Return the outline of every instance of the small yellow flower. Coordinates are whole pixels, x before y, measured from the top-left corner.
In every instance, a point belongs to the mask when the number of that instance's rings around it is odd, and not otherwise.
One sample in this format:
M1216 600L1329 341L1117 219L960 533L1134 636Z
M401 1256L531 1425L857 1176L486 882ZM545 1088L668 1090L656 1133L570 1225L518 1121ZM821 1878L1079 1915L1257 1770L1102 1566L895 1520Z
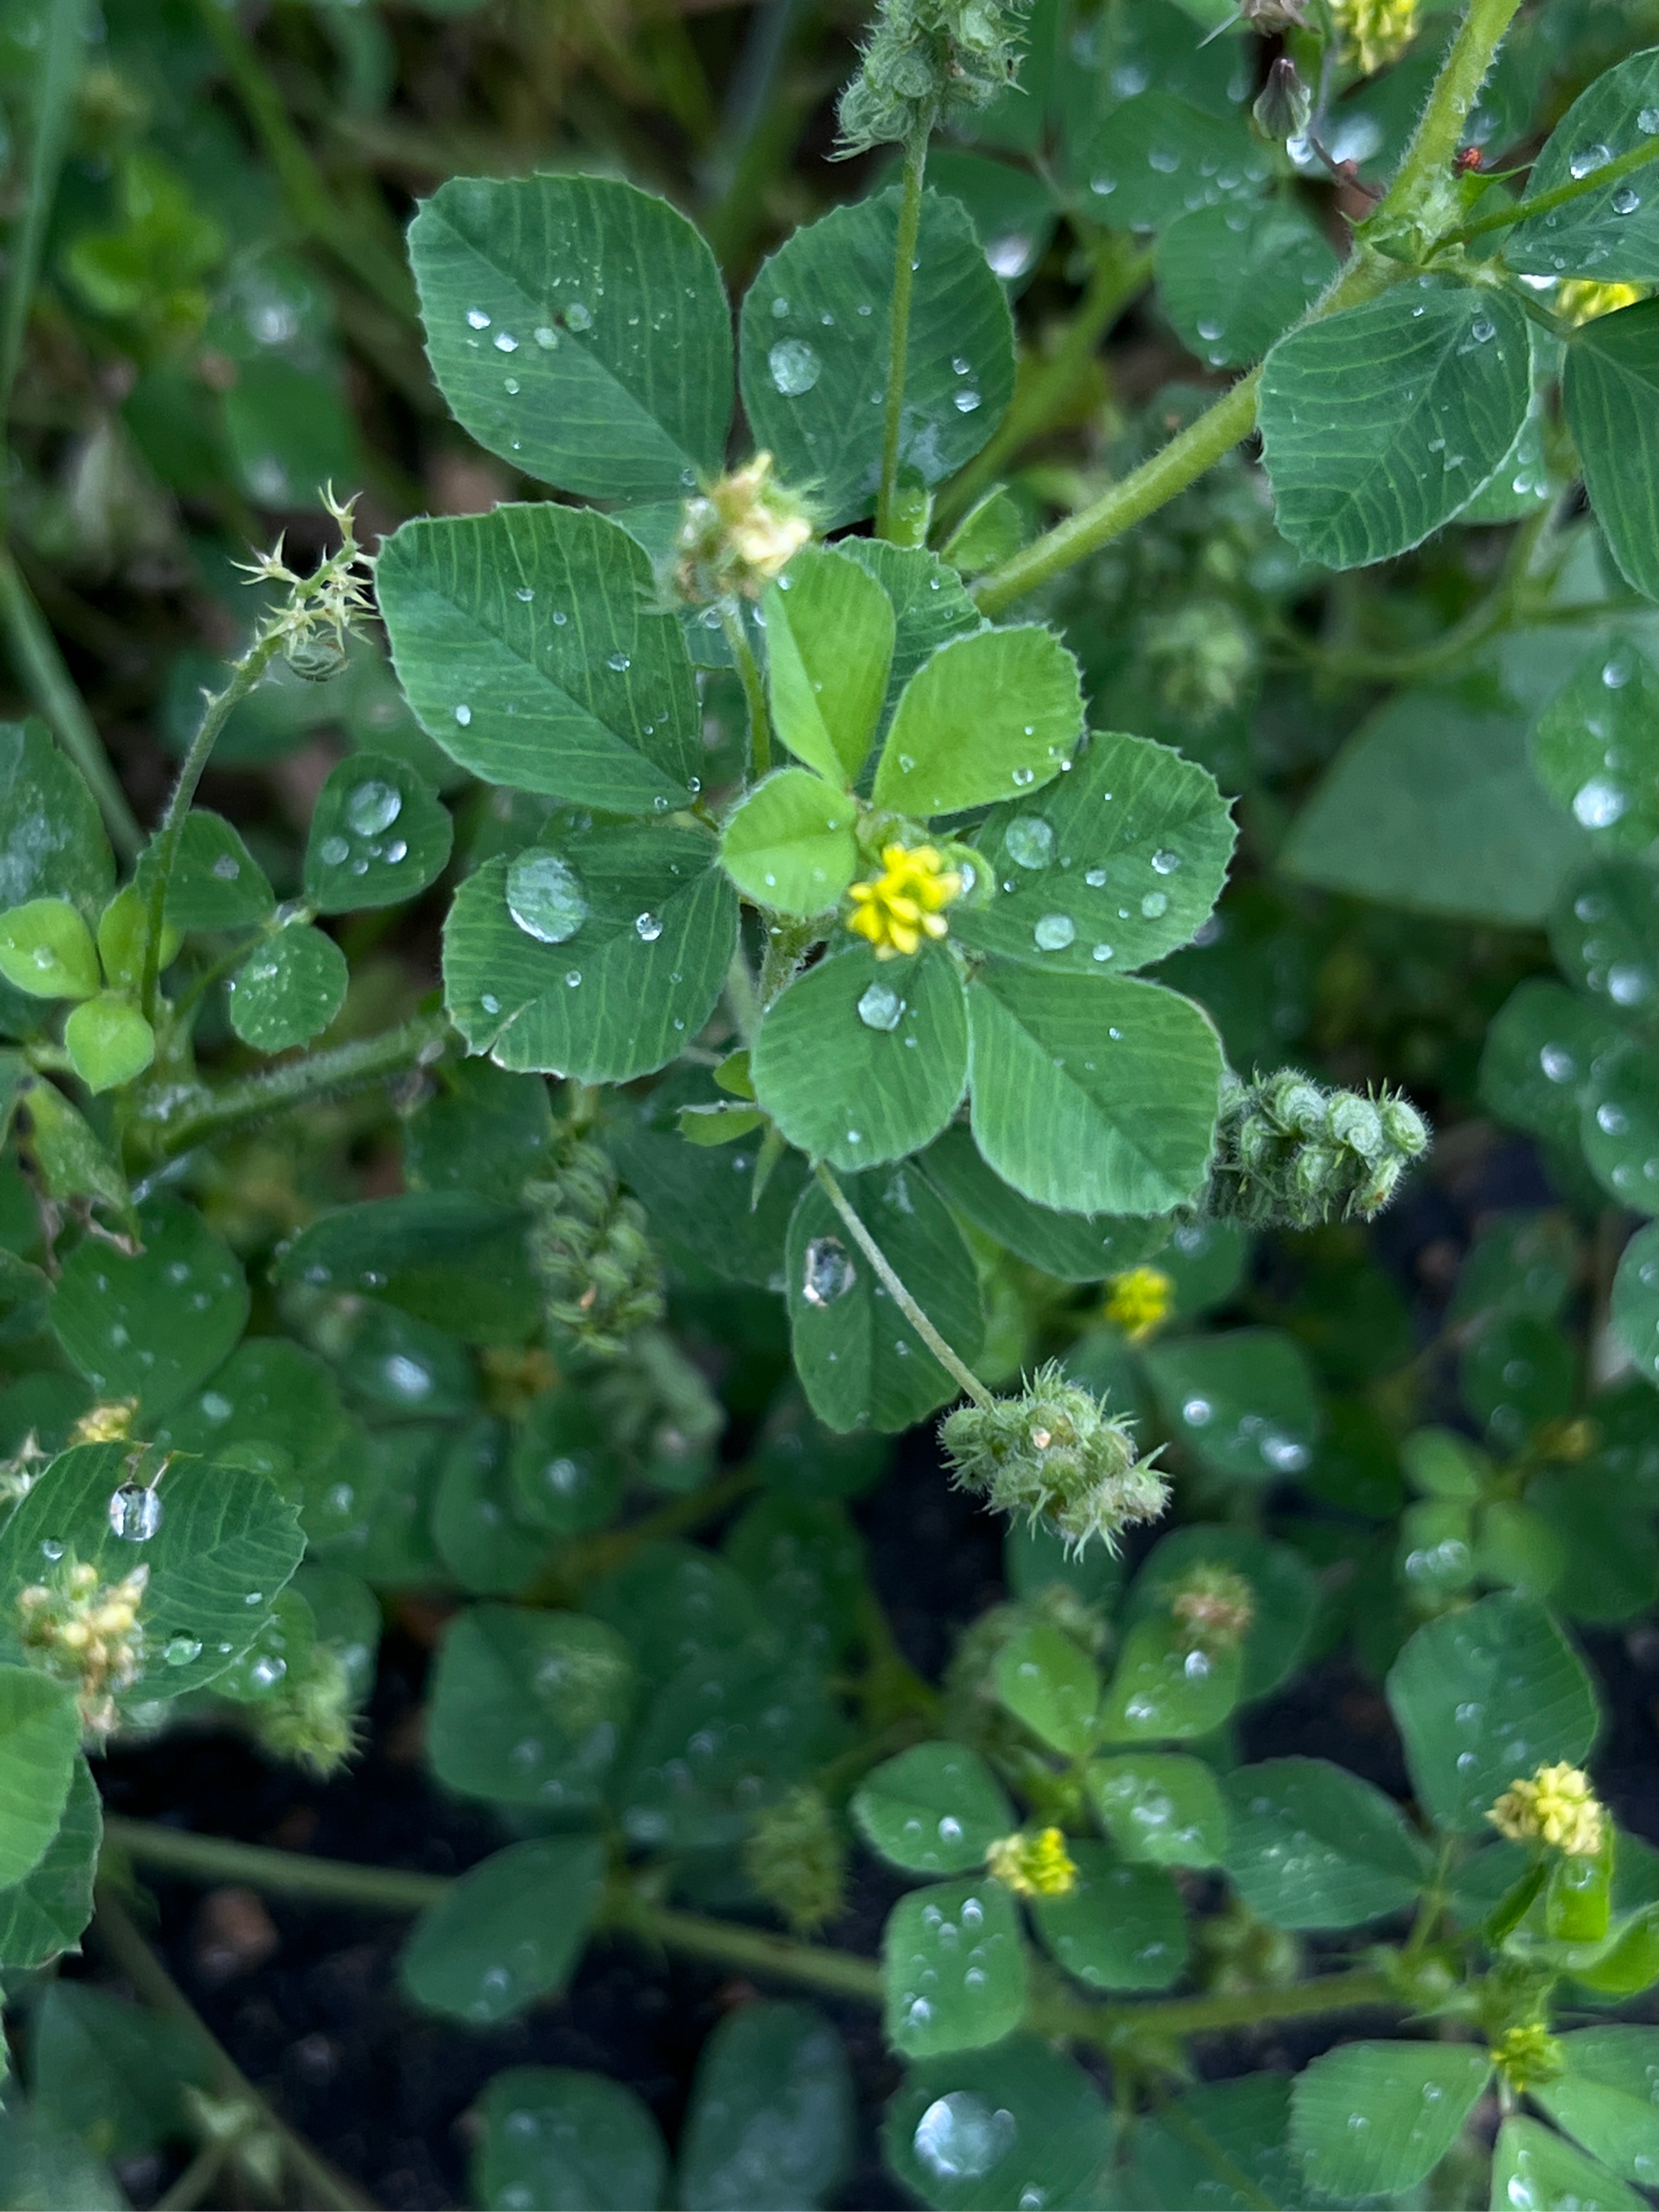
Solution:
M1151 1337L1170 1316L1175 1300L1173 1279L1153 1266L1139 1266L1112 1276L1109 1282L1103 1312L1105 1320L1122 1331L1131 1342L1139 1343Z
M1565 2058L1561 2045L1541 2021L1510 2028L1490 2050L1489 2056L1507 2085L1516 2092L1525 2092L1559 2075L1564 2070Z
M1571 1856L1595 1856L1604 1846L1607 1815L1584 1771L1564 1763L1540 1767L1531 1779L1516 1779L1488 1812L1486 1818L1508 1839L1524 1842L1540 1841Z
M94 1405L81 1417L71 1431L70 1441L74 1445L123 1441L130 1437L137 1407L136 1397Z
M1066 1849L1062 1830L1051 1826L1030 1835L1020 1831L991 1844L987 1853L987 1870L1021 1896L1053 1898L1068 1895L1076 1886L1077 1869Z
M1600 283L1584 278L1561 283L1555 295L1554 309L1560 319L1575 326L1638 303L1644 295L1642 288L1628 283Z
M945 867L939 849L928 844L909 848L895 842L883 848L884 873L872 880L852 884L848 892L854 906L847 927L868 939L879 960L915 954L925 939L943 939L949 933L943 910L959 896L964 885L961 872Z
M1332 0L1332 15L1343 39L1345 58L1356 60L1363 74L1370 76L1395 61L1413 40L1418 26L1419 0Z

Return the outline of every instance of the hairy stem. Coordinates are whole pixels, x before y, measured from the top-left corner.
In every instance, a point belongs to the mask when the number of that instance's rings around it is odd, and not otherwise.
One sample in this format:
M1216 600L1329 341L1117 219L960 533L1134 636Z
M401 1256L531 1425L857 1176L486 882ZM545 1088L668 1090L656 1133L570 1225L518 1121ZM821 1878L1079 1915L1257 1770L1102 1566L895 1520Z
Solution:
M153 1112L137 1125L148 1131L153 1151L162 1158L176 1157L209 1139L303 1105L366 1086L436 1057L448 1032L447 1018L441 1012L416 1017L396 1030L304 1057L222 1087L197 1104L189 1104L173 1119Z
M395 1912L418 1912L440 1901L452 1887L452 1878L311 1857L303 1854L194 1833L106 1814L104 1822L104 1851L113 1861L126 1860L191 1881L245 1883L272 1893Z
M757 781L769 771L771 759L769 714L765 688L738 605L730 597L720 602L721 623L744 691L747 714L750 775Z
M1466 15L1439 72L1407 154L1372 221L1385 227L1392 218L1407 217L1433 198L1449 181L1467 121L1493 61L1497 50L1519 5L1519 0L1470 0Z
M890 341L884 425L883 452L875 534L889 539L893 536L894 501L897 486L912 300L927 152L933 122L926 116L914 127L905 146L890 310Z
M143 835L110 763L96 726L63 659L55 638L10 550L0 545L0 627L3 628L12 659L39 711L92 792L112 845L125 860L137 857Z
M374 2212L373 2202L287 2127L220 2045L153 1952L121 1903L106 1884L99 1887L94 1934L145 2002L183 2027L203 2052L217 2094L250 2107L279 2139L285 2163L295 2182L305 2189L305 2202L336 2212Z
M1462 244L1538 215L1548 213L1591 191L1599 191L1659 158L1659 140L1656 137L1578 179L1573 179L1534 197L1525 198L1472 222L1452 233L1445 243Z
M814 1169L816 1177L840 1217L892 1298L939 1363L975 1404L988 1409L994 1399L949 1344L908 1291L847 1198L830 1167L820 1161Z

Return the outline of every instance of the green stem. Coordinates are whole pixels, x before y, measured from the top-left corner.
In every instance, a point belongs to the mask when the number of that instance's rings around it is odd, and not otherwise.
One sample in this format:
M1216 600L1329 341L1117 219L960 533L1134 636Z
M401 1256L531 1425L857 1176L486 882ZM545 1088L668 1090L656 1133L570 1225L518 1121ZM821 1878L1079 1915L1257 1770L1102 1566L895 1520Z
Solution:
M993 1396L948 1343L902 1282L843 1192L828 1164L818 1162L814 1168L815 1176L838 1214L894 1301L943 1367L977 1406L987 1409L995 1402Z
M738 605L731 598L720 601L721 624L744 690L747 713L751 779L758 781L770 767L770 721L765 688Z
M0 545L0 618L14 663L37 708L91 790L112 844L125 860L137 857L143 835L111 766L97 730L79 691L64 665L57 641L10 550Z
M893 507L898 477L911 308L927 154L932 125L932 117L925 117L914 127L905 147L890 309L890 342L884 426L883 453L875 533L886 539L893 537Z
M985 448L954 477L935 503L934 535L954 524L1026 444L1046 429L1071 392L1106 332L1150 280L1154 259L1150 251L1123 258L1116 240L1104 236L1097 244L1093 274L1060 343L1018 390L1006 416Z
M1407 154L1371 222L1381 230L1432 204L1450 184L1453 164L1468 121L1503 38L1518 7L1520 0L1470 0L1466 15L1439 72Z
M248 2105L279 2139L285 2163L295 2182L304 2188L306 2203L337 2212L374 2212L373 2202L287 2127L220 2045L157 1958L119 1901L106 1884L98 1888L94 1932L142 2000L182 2027L200 2049L218 2095Z
M44 12L44 46L34 105L27 175L20 217L10 243L3 302L0 309L0 420L7 417L37 282L43 246L69 134L73 100L86 46L88 0L58 0Z
M446 1015L435 1013L416 1017L396 1030L301 1058L222 1087L170 1120L156 1114L143 1117L138 1126L148 1130L154 1152L162 1158L174 1158L210 1139L307 1103L368 1085L438 1056L449 1028Z
M1461 244L1529 218L1549 212L1589 192L1601 190L1659 158L1659 137L1655 137L1578 179L1571 179L1548 191L1491 212L1454 232L1443 243Z
M229 2145L212 2139L202 2145L174 2184L156 2202L154 2212L190 2212L190 2208L199 2206L215 2184L229 2153Z
M310 1857L303 1854L194 1833L106 1814L103 1826L104 1850L114 1862L124 1859L191 1881L241 1883L273 1893L393 1912L418 1912L440 1901L453 1886L451 1878Z

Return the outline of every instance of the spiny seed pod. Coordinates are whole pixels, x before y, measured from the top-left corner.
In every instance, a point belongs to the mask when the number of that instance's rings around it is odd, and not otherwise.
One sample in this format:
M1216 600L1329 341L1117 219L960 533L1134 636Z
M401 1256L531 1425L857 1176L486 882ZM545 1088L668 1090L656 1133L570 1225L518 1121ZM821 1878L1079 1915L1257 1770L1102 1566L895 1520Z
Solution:
M634 1331L660 1318L664 1310L659 1264L648 1240L643 1209L620 1191L615 1168L598 1145L574 1135L568 1138L553 1178L526 1184L522 1198L532 1218L526 1243L531 1264L542 1286L545 1314L596 1353L615 1353Z
M325 1645L314 1644L300 1669L292 1670L276 1697L250 1708L255 1735L263 1747L275 1756L304 1765L319 1777L325 1777L343 1765L356 1750L358 1732L347 1669L337 1654Z
M907 140L914 131L984 107L1016 80L1018 22L1030 0L882 0L876 27L862 53L860 70L843 92L839 111L842 155L860 153L878 143Z
M808 1936L839 1917L845 1906L846 1842L825 1800L815 1789L800 1785L758 1814L743 1847L744 1872L758 1895L775 1907L797 1935Z
M1297 1070L1287 1068L1247 1084L1232 1078L1223 1093L1217 1133L1217 1152L1206 1205L1210 1215L1252 1225L1306 1228L1336 1219L1373 1217L1389 1202L1407 1166L1426 1151L1431 1138L1427 1122L1407 1099L1386 1089L1368 1096L1348 1091L1328 1091Z
M979 1492L994 1509L1047 1521L1074 1553L1097 1536L1112 1551L1126 1526L1158 1518L1168 1503L1168 1485L1147 1462L1138 1458L1129 1422L1109 1414L1091 1393L1066 1381L1057 1362L1040 1369L1018 1397L959 1407L943 1424L939 1436L957 1486Z

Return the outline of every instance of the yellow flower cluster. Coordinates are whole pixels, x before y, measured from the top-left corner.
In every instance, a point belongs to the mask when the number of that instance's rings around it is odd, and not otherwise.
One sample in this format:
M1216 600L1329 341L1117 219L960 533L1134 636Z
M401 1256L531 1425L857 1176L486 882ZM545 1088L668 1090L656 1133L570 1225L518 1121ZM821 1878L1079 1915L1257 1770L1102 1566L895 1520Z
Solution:
M1564 1763L1540 1767L1530 1779L1516 1779L1499 1797L1486 1816L1507 1839L1525 1842L1540 1841L1571 1856L1595 1856L1601 1850L1606 1838L1607 1815L1584 1771Z
M1103 1309L1103 1319L1122 1331L1132 1343L1147 1340L1169 1316L1174 1304L1174 1285L1171 1277L1153 1266L1139 1266L1110 1277Z
M847 927L869 941L879 960L915 954L925 939L943 939L949 932L943 911L960 896L964 884L961 872L946 867L939 849L928 844L909 848L894 842L882 849L884 872L874 879L852 884L848 895L854 905Z
M1068 1895L1076 1886L1077 1867L1067 1851L1062 1830L1051 1826L1030 1835L1021 1831L991 1844L987 1854L988 1871L1020 1896L1052 1898Z
M70 1442L73 1446L126 1440L131 1436L137 1407L136 1397L95 1404L79 1418L70 1433Z
M149 1579L149 1566L140 1565L118 1583L100 1583L96 1567L70 1556L61 1562L52 1583L24 1587L16 1598L21 1640L31 1662L57 1678L77 1684L82 1723L94 1735L106 1735L116 1724L115 1693L131 1686L137 1677L143 1650L143 1634L138 1625L139 1609Z
M1537 2084L1553 2079L1564 2070L1565 2058L1561 2045L1541 2021L1510 2028L1490 2050L1489 2056L1510 2089L1524 2093Z
M1415 36L1419 20L1419 0L1332 0L1331 14L1343 39L1345 58L1356 60L1363 74L1369 76L1389 65L1401 55Z
M1585 278L1563 282L1558 288L1553 306L1560 320L1575 326L1638 303L1645 296L1642 288L1628 283L1600 283Z

